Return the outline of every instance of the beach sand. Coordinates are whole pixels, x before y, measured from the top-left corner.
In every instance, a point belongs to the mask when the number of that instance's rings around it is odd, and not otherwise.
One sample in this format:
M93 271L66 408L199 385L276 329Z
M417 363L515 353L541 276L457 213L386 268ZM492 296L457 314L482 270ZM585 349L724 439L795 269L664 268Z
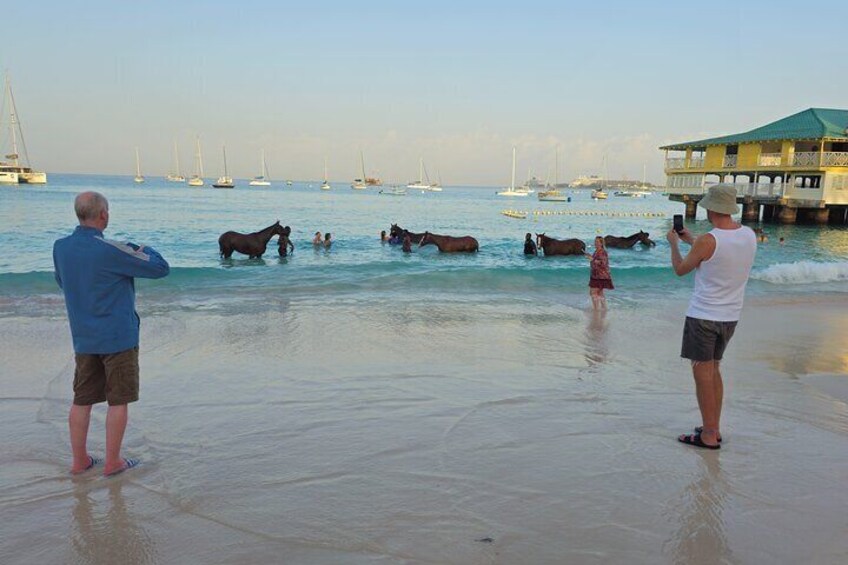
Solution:
M683 446L674 439L699 423L690 370L679 349L685 303L671 302L647 309L618 301L603 319L579 307L514 300L500 304L309 302L278 299L228 312L158 307L142 300L141 401L131 407L124 452L143 461L139 469L105 480L96 472L70 478L66 423L74 364L64 316L0 318L0 423L4 438L0 459L0 563L698 563L841 564L848 560L848 307L838 298L797 301L749 301L725 362L724 447L716 453ZM93 412L90 450L102 456L104 408Z

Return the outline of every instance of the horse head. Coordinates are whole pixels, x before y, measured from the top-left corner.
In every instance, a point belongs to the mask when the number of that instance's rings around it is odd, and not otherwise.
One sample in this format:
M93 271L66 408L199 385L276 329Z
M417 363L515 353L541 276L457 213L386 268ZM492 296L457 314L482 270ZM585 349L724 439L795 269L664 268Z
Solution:
M391 224L391 226L389 232L390 237L398 237L400 236L402 231L404 231L397 225L399 224Z
M543 244L543 242L547 237L544 232L540 233L535 233L537 246L541 247Z
M272 236L275 235L286 235L284 227L280 225L280 221L278 219L271 227L271 232Z
M638 239L641 244L647 246L654 246L657 244L649 238L649 233L641 230L638 234Z
M425 231L425 232L422 236L419 242L419 247L423 246L427 244L432 244L433 242L431 235L429 231Z

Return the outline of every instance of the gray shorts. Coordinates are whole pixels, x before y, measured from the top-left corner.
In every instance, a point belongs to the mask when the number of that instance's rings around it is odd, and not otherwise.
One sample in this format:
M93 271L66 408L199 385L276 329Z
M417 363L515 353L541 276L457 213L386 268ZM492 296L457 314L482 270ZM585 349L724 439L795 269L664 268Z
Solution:
M696 361L706 361L721 360L724 352L736 329L737 322L719 322L686 317L683 334L681 357Z

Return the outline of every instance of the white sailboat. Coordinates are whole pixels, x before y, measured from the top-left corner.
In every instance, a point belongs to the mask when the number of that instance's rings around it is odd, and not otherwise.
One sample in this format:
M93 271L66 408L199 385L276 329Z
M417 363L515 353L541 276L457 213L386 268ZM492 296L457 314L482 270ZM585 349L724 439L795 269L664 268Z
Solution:
M418 180L409 182L407 185L407 189L416 189L424 191L441 192L442 189L439 183L432 183L430 180L423 163L423 158L419 158L419 171Z
M558 172L559 168L558 151L558 145L555 152L555 161L554 184L552 188L548 188L548 190L540 191L537 195L538 201L543 201L566 202L570 201L569 197L562 193L558 188ZM546 189L548 184L546 179Z
M145 178L141 175L140 166L139 151L136 146L135 150L137 170L136 175L134 178L134 183L145 183Z
M195 169L195 173L188 182L188 185L198 187L204 185L203 175L204 177L201 148L199 139L199 135L196 139Z
M513 147L512 152L512 167L511 182L509 187L505 190L495 193L500 196L515 197L524 197L528 196L528 192L517 191L515 185L515 175L516 153L516 149L517 148Z
M215 188L231 189L235 186L232 178L228 175L225 145L222 145L223 163L223 174L212 186Z
M361 178L354 179L350 187L355 190L366 190L368 185L367 185L365 172L363 151L360 152Z
M320 187L321 190L331 190L331 186L328 181L327 159L325 156L324 163L324 176L323 181Z
M256 177L249 182L249 185L256 186L270 186L270 181L268 180L268 176L265 158L265 153L263 148L261 151L261 175Z
M167 181L172 182L185 182L185 177L181 175L180 169L178 149L176 140L175 139L174 144L175 171L176 172L169 173L166 178Z
M0 159L0 183L7 184L47 184L47 176L45 172L33 170L29 165L28 153L21 125L19 120L11 85L9 74L7 73L5 79L5 87L3 107L8 103L10 119L9 124L11 145L9 154L0 154L0 158L8 159L12 162L4 162ZM19 136L24 155L23 165L20 161L20 156L18 150L18 138Z
M606 186L607 173L606 160L606 156L603 156L603 162L604 176L601 182L601 187L598 189L593 189L591 197L596 200L606 200L608 197L608 193L604 190Z

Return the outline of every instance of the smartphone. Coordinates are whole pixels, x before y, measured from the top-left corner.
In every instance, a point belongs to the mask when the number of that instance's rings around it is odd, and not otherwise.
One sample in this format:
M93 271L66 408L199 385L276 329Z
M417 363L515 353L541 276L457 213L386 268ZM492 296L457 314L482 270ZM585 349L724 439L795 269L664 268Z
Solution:
M679 234L684 230L683 222L683 214L675 214L673 217L673 229Z

